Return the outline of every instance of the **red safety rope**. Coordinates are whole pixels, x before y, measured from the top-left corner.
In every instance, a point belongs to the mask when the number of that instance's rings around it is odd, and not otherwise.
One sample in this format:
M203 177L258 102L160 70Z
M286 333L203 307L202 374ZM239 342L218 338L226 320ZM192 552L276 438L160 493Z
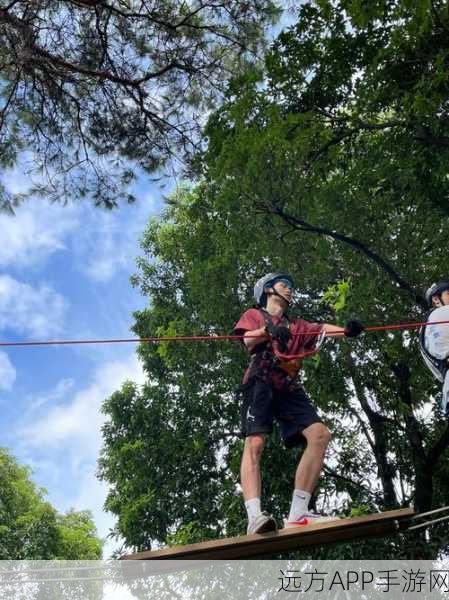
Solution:
M202 341L229 341L265 337L257 335L194 335L190 336L159 336L140 338L106 339L72 340L21 341L15 342L8 341L0 342L0 347L44 346L53 345L69 345L119 343L148 343L171 342L175 341L179 342ZM415 328L424 326L440 324L448 324L449 321L437 321L435 322L419 322L398 324L394 325L372 326L365 327L364 331L369 332ZM312 331L293 334L294 337L305 335L320 335L321 331ZM305 356L315 352L314 350L303 354ZM344 328L341 328L341 332L344 333ZM292 356L286 354L292 359Z
M424 327L429 325L444 324L448 324L449 321L424 322L403 323L394 325L372 326L368 326L364 328L364 332L371 332L391 330L412 329L410 328ZM295 355L289 355L280 353L278 350L274 349L275 355L280 359L286 361L299 360L312 355L318 351L318 347L316 349ZM307 332L309 333L295 334L293 335L318 335L322 332ZM340 332L344 333L344 328L342 328Z

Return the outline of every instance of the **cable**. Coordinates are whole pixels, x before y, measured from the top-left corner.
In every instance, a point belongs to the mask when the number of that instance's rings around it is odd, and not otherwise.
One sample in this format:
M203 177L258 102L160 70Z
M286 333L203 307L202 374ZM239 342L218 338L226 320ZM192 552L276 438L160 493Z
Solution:
M67 345L100 344L127 343L149 343L172 342L209 341L233 341L251 338L263 338L267 336L253 335L192 335L190 336L159 336L140 338L98 339L68 340L23 341L14 342L10 341L0 341L0 347L21 347L34 346ZM365 327L365 332L371 332L391 330L408 329L440 324L448 324L449 321L437 321L433 322L417 322L378 326L371 326ZM323 330L294 333L292 337L316 335L317 336L321 334ZM344 333L345 329L341 327L341 333Z
M393 325L375 326L369 326L364 328L364 332L373 332L391 330L412 329L410 328L424 327L429 325L444 324L448 324L449 321L436 321L434 322L421 322L405 323ZM317 353L319 346L318 343L313 350L294 355L281 354L278 350L274 349L275 355L281 360L286 361L299 360ZM308 332L303 334L292 334L295 335L318 335L322 332ZM342 327L342 334L345 330Z

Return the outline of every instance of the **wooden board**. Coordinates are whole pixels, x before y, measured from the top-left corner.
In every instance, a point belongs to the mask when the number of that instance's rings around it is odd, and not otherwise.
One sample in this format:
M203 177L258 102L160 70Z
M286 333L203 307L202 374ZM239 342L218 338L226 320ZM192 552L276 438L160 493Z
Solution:
M380 513L354 518L341 519L324 523L288 529L284 529L274 532L221 539L197 543L185 546L179 546L150 551L145 551L125 556L124 560L215 560L244 559L296 550L303 547L317 546L371 537L380 537L406 529L408 520L415 514L413 509L407 508Z

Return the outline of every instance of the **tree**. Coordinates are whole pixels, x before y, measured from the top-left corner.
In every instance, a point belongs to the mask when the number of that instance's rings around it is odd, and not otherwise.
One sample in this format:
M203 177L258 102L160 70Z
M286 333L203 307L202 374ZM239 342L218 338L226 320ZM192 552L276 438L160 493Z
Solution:
M228 90L227 102L212 115L206 128L207 150L197 164L203 180L191 190L181 190L171 199L161 220L151 222L142 241L145 252L135 283L152 300L149 308L136 314L135 332L141 336L228 332L244 308L251 304L252 286L260 273L287 269L298 283L298 309L303 317L340 323L354 316L369 324L386 324L425 319L424 289L447 270L447 171L444 68L446 52L442 3L394 1L372 3L322 2L303 4L296 27L282 33L267 55L264 86L254 71L235 80ZM243 531L243 515L237 485L241 442L237 437L238 407L232 398L245 358L237 345L210 344L143 346L138 350L152 384L141 390L120 390L104 404L108 422L100 474L114 486L106 505L118 515L122 507L139 507L139 519L119 522L118 529L130 544L141 548L177 530L197 538L213 529L231 534ZM355 341L328 342L316 359L304 362L305 385L332 428L334 439L316 500L317 508L342 512L382 510L412 504L421 512L444 505L447 499L449 427L442 415L431 404L439 390L419 357L415 331L367 334ZM315 551L314 556L330 558L404 556L410 558L432 557L448 550L443 530L435 526L428 541L419 535ZM268 445L264 466L266 507L279 517L284 516L290 499L291 478L298 455L284 452L275 434ZM142 469L134 476L129 450L139 439L143 445L138 452ZM199 499L197 475L209 471L204 497ZM424 103L426 86L434 91L432 103ZM149 427L157 408L159 427ZM158 529L152 519L159 501ZM195 446L208 448L198 455ZM132 527L139 523L139 537ZM429 36L438 46L426 43Z
M46 560L55 559L78 560L95 560L101 558L102 541L98 537L91 515L88 511L70 511L65 515L60 515L44 497L45 490L36 486L30 479L30 470L26 467L19 465L12 455L5 449L0 449L0 560Z
M130 202L133 198L125 189L134 177L135 167L154 174L167 160L180 160L196 148L202 115L222 92L224 83L235 70L256 59L264 38L264 27L277 18L279 11L270 0L233 0L229 2L175 2L164 0L150 3L133 0L65 0L59 3L48 0L11 0L0 4L0 152L2 169L8 169L20 163L34 179L29 193L42 194L56 201L87 195L97 204L112 207L123 197ZM0 208L11 210L24 196L11 193L3 185L0 189Z
M92 519L92 515L89 510L77 511L71 510L63 515L58 515L57 521L60 538L57 558L68 560L99 560L102 556L102 547L103 543L98 537L97 531Z

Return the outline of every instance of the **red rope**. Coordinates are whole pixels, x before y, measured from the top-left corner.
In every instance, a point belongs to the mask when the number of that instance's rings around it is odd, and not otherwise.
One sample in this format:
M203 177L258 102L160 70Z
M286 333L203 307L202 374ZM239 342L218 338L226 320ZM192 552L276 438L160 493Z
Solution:
M369 326L364 328L364 332L372 332L390 330L396 330L414 328L438 324L448 324L449 321L424 322L405 323L393 325L375 326ZM286 361L299 360L316 353L318 349L309 351L295 355L287 355L281 353L275 349L274 352L279 359ZM306 334L293 334L296 335L318 335L322 332L318 331L316 332L309 332ZM342 328L340 332L344 332L344 328Z
M182 342L197 341L231 341L252 338L260 338L266 336L252 335L195 335L190 336L160 336L141 338L103 339L79 340L68 340L24 341L14 342L8 341L0 342L0 347L31 346L64 345L99 344L114 343L152 343L176 341ZM364 327L366 332L370 332L390 330L406 329L439 324L448 324L449 321L437 321L435 322L424 322L406 323L393 325L373 326ZM312 331L293 334L294 337L305 335L318 335L322 332L321 331ZM308 355L315 352L311 350L303 355ZM342 334L345 328L341 328ZM299 354L296 358L300 358Z

